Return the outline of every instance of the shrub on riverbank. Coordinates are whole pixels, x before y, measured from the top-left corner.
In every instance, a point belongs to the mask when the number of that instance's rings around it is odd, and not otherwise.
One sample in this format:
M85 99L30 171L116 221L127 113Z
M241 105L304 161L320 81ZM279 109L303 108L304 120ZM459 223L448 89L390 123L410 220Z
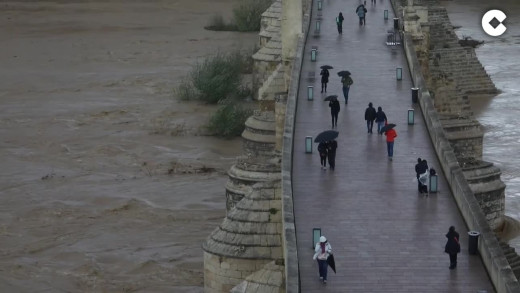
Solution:
M213 135L220 136L226 138L230 138L241 135L245 127L244 124L248 117L252 115L253 111L237 103L233 100L226 100L213 115L210 119L207 128Z
M244 56L238 51L226 54L220 52L213 56L207 58L202 62L197 64L186 79L174 90L174 94L182 100L199 100L208 103L216 103L239 91L241 80L241 74L244 61Z
M233 8L233 18L230 23L226 23L221 15L215 15L207 26L205 26L205 29L219 31L238 31L243 32L260 31L261 23L261 14L267 10L273 2L272 0L242 0L239 5Z

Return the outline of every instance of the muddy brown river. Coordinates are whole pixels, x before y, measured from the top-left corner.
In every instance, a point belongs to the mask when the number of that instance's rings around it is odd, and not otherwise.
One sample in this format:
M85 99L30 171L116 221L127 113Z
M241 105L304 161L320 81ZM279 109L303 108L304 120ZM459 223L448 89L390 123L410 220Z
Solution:
M208 54L237 47L252 47L258 37L255 33L212 32L202 29L216 12L230 17L233 1L173 0L105 1L1 1L0 6L0 160L0 292L203 292L203 265L201 244L224 217L226 171L241 152L241 139L223 140L205 135L201 128L215 107L193 102L178 102L172 96L172 90L197 62Z

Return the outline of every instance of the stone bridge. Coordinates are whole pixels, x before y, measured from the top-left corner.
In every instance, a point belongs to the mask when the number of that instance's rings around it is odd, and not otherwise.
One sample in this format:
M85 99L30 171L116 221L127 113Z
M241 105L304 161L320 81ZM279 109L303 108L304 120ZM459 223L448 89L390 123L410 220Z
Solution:
M472 49L460 45L443 7L435 0L386 0L368 4L367 25L359 27L354 12L359 0L335 2L331 0L276 0L263 15L259 42L260 48L254 56L254 85L260 108L246 121L243 135L243 153L229 171L229 180L225 187L227 214L221 225L215 229L203 245L205 292L322 292L324 285L318 281L316 264L311 260L313 243L312 228L317 227L330 239L339 266L337 275L331 275L327 290L335 292L519 292L520 258L507 244L500 243L494 233L502 227L504 212L504 185L500 179L500 170L482 159L482 129L473 116L468 100L478 95L494 95L497 91ZM334 171L320 169L317 155L310 153L304 138L330 128L328 107L317 90L320 84L319 65L327 64L345 67L352 71L355 82L349 104L341 107L339 127L338 168ZM390 121L397 124L396 156L392 162L386 159L384 136L367 135L362 113L369 101L383 105ZM439 172L439 192L426 197L417 195L413 166L418 155L426 158ZM456 272L447 269L448 257L443 253L444 235L450 225L455 225L461 234L462 251ZM478 255L469 255L467 248L469 230L479 231ZM345 16L343 35L337 35L334 20L340 10ZM333 70L328 92L341 94L341 86ZM410 87L418 88L418 103L411 104ZM397 36L398 44L385 44L388 35ZM408 109L413 110L415 121L407 125ZM402 80L396 80L395 69L403 67ZM311 48L317 51L316 63L311 60Z

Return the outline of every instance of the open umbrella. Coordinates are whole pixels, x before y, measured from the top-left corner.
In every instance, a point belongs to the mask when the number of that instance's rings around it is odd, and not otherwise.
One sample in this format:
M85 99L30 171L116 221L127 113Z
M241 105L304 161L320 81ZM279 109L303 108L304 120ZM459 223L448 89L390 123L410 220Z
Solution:
M335 95L331 95L327 96L324 100L325 101L330 101L337 100L337 97L339 96Z
M339 77L340 76L347 76L352 74L348 71L346 70L342 71L341 71L337 73Z
M395 127L396 125L392 123L388 124L381 128L381 133L383 133Z
M333 140L338 137L339 133L340 132L332 130L328 130L320 133L314 140L315 143L317 143L329 141Z
M324 69L328 69L326 70L330 69L333 69L333 67L329 65L324 65L319 68Z
M336 269L335 262L333 255L334 254L329 254L328 259L327 257L327 262L328 264L334 272L335 273L336 273Z

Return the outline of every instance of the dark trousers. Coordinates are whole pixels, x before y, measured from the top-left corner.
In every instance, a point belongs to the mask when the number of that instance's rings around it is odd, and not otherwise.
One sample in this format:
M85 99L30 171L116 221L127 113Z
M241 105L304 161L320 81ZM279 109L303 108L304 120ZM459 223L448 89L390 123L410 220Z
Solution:
M332 127L337 126L338 114L338 112L331 112L332 122L332 126L334 126Z
M365 17L359 17L359 24L362 25L366 24L365 19Z
M334 170L335 168L335 153L328 153L328 162L331 170Z
M388 155L390 158L393 157L393 152L394 142L388 142L387 140L387 149Z
M327 83L326 82L322 82L321 85L321 92L325 91L326 93L327 89Z
M372 120L367 120L366 123L367 121L367 125L368 133L372 133L373 125L374 121Z
M326 164L327 158L326 154L320 154L320 160L321 166L326 167Z
M457 266L457 253L451 253L449 254L450 258L450 267L454 267L453 268Z
M338 23L337 25L338 33L341 34L342 34L342 23Z
M319 273L321 278L322 276L323 280L327 280L327 276L328 264L326 260L322 260L318 259Z
M349 91L350 88L346 86L343 86L342 88L345 101L345 105L346 104L348 103Z

